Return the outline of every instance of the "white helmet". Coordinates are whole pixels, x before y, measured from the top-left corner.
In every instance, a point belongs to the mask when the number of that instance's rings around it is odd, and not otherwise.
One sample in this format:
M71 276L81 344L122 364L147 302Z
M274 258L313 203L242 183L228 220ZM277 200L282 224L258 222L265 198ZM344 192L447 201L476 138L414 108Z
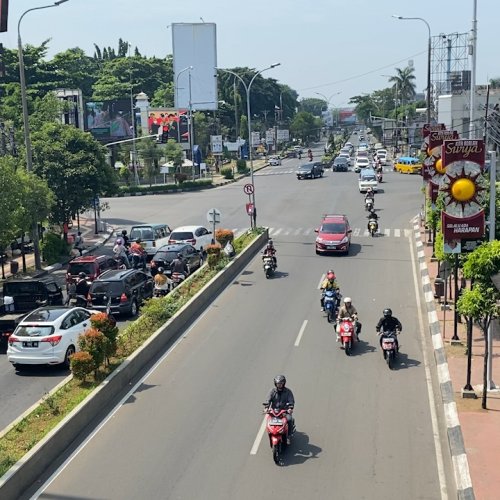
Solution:
M344 303L351 303L352 301L353 300L349 297L345 297L343 300Z

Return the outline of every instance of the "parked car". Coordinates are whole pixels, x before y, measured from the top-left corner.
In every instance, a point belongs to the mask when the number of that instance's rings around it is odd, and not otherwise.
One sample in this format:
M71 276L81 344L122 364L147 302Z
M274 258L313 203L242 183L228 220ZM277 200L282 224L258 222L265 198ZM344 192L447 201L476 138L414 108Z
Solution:
M330 214L323 216L320 227L314 230L317 234L315 245L316 250L316 254L333 253L343 253L347 255L349 251L352 231L349 224L348 218L342 214Z
M270 166L277 166L281 165L281 158L278 156L270 156L268 161Z
M89 295L89 303L91 308L101 311L106 311L109 304L110 312L114 314L127 315L134 317L138 314L139 306L147 299L152 298L154 286L153 278L142 271L133 269L126 270L111 270L104 273L91 284Z
M73 308L48 306L39 308L27 315L19 324L8 340L7 356L8 360L16 369L20 369L23 365L49 365L62 364L68 369L70 364L70 356L79 350L77 337L90 327L90 316L99 311L93 311L78 307Z
M136 225L132 226L129 236L131 242L137 239L141 239L141 243L146 252L149 259L153 257L158 248L168 243L171 230L167 224L162 223L160 224L150 224Z
M102 255L97 256L89 255L75 258L69 262L66 277L66 284L68 285L73 282L75 282L78 275L81 272L85 273L89 281L93 281L104 272L111 269L117 269L119 266L116 260L110 256Z
M186 264L190 273L197 269L203 265L203 258L199 251L189 244L180 243L182 244L165 245L165 246L159 248L151 262L151 274L156 275L158 267L163 267L166 275L170 275L171 273L170 266L173 260L180 254L182 255L182 259Z
M182 226L173 230L170 236L168 243L170 245L181 243L188 243L201 252L204 253L207 246L211 244L214 236L206 227L193 225L191 226Z
M297 178L298 180L308 178L312 179L318 177L323 177L324 170L321 164L317 162L310 162L299 167L296 172Z
M335 158L333 163L332 170L338 172L347 172L350 165L350 163L348 159L344 157L339 156Z

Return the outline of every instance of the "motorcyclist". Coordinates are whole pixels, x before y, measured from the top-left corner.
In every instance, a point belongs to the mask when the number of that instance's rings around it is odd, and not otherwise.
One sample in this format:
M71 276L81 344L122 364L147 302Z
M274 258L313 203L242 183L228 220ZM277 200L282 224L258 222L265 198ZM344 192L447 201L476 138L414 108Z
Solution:
M182 254L178 253L176 258L171 262L170 267L172 274L175 273L179 274L179 279L184 280L189 273L188 267L182 258Z
M367 216L368 221L367 226L368 230L370 230L370 220L375 220L376 224L376 230L378 230L378 219L379 217L375 211L373 207L372 207L369 212Z
M374 202L374 192L372 188L370 187L369 186L365 195L365 202L366 200L366 199L371 198Z
M336 281L336 276L333 270L328 270L327 274L320 287L322 292L320 301L321 305L321 311L324 311L324 302L325 292L328 290L332 290L338 293L339 287Z
M84 297L87 297L90 289L90 281L89 281L87 276L84 272L80 272L76 281L75 292L77 296L80 295Z
M141 244L142 240L138 237L131 245L130 250L133 259L134 267L138 261L142 266L144 270L146 267L146 253L144 249Z
M308 149L308 156L310 160L311 162L313 158L313 155L311 149Z
M131 267L130 264L127 254L126 247L125 249L124 241L122 238L118 238L114 247L113 248L113 252L114 256L117 261L121 261L126 267L127 269Z
M286 383L286 377L283 375L277 375L274 379L274 387L270 392L264 404L266 411L270 407L276 410L287 409L286 417L289 431L287 438L287 443L290 444L290 437L295 431L295 423L292 414L295 404L293 393L289 388L285 387Z
M162 291L168 291L169 289L169 281L168 277L164 274L164 268L162 267L158 267L157 272L154 278L154 280L155 288Z
M127 230L122 230L121 233L121 237L123 241L123 244L126 249L130 248L130 242L129 238L127 234Z
M337 335L337 341L341 340L339 336L340 330L340 323L342 319L352 319L354 323L354 327L357 338L359 341L359 335L361 331L361 324L358 320L358 314L356 308L352 304L352 299L349 297L345 297L343 300L343 305L340 307L337 318L337 329L336 327Z
M266 247L262 253L264 254L262 256L263 260L266 256L270 256L272 259L274 267L277 268L277 265L276 250L272 239L269 239L267 243Z
M392 316L392 310L389 308L385 308L383 311L383 316L379 320L376 326L376 330L380 337L380 345L382 348L382 341L384 332L395 332L400 333L402 330L402 325L400 321L394 316ZM398 350L399 346L397 335L395 337L396 346L396 350Z

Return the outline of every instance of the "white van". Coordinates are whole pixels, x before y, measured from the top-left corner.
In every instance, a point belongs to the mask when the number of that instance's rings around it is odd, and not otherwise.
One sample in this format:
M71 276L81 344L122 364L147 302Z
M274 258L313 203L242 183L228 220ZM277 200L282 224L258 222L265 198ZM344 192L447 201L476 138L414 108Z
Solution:
M372 168L366 168L361 171L359 176L358 185L360 193L366 192L370 187L375 193L378 189L378 184L377 180L376 173Z
M167 224L143 224L132 226L129 236L131 243L137 239L141 239L141 243L146 252L147 252L148 258L152 258L160 247L168 244L170 234L172 232L170 228Z

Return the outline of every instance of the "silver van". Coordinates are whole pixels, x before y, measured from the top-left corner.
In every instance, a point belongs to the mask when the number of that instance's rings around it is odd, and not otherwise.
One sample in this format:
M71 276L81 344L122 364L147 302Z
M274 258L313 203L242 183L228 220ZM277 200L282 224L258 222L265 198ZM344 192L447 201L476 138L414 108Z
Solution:
M147 252L148 258L152 258L161 246L168 244L171 228L166 224L143 224L132 226L129 236L131 243L137 239L141 239L141 243L146 252Z

